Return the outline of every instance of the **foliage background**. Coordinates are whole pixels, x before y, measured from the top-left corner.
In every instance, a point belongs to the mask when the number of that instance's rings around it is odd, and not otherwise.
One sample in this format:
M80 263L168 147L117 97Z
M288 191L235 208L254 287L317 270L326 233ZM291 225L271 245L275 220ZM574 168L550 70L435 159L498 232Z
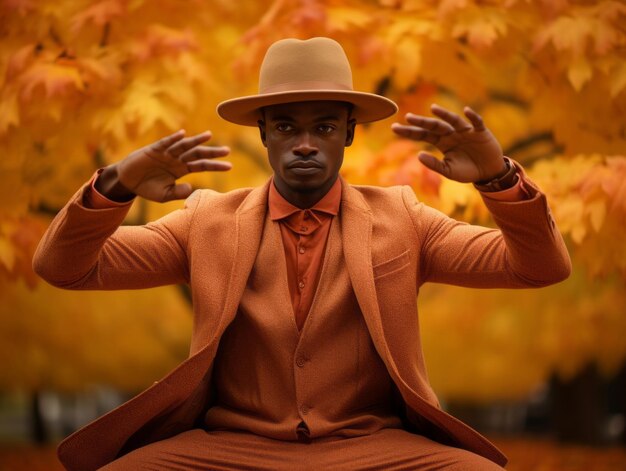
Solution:
M553 213L570 249L574 265L573 277L557 286L531 291L474 291L444 286L425 286L420 299L422 331L432 384L443 399L481 403L524 399L555 373L567 379L593 363L609 378L621 367L626 356L626 243L626 3L614 0L292 0L190 1L161 0L0 0L0 359L0 391L84 391L103 383L134 392L162 376L186 356L191 320L188 298L179 286L140 292L70 293L52 288L36 278L30 267L32 253L50 219L97 168L120 159L133 150L181 127L192 133L212 129L215 143L231 146L234 169L228 173L195 175L187 178L194 186L224 190L261 184L270 174L256 131L232 125L217 118L214 107L224 99L255 93L258 67L269 43L284 37L331 36L342 43L353 65L355 88L384 94L400 103L399 121L407 110L427 115L430 103L437 102L459 112L466 103L481 113L509 156L519 161L547 193ZM420 199L455 217L477 224L493 224L473 187L443 180L419 165L415 155L422 145L394 138L389 129L392 119L359 128L355 144L348 150L342 173L352 183L411 185ZM181 206L181 202L158 204L137 200L126 223L141 224Z

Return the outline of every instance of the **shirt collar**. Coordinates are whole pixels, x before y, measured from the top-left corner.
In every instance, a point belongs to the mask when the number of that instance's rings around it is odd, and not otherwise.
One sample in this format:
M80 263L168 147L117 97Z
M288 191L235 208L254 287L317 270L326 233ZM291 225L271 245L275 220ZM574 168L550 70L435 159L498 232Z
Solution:
M293 214L303 210L289 203L278 191L273 179L269 189L268 202L270 219L274 221L286 218ZM337 178L335 182L328 192L312 207L307 209L313 211L320 212L335 216L338 214L341 200L341 193L342 187L340 178Z

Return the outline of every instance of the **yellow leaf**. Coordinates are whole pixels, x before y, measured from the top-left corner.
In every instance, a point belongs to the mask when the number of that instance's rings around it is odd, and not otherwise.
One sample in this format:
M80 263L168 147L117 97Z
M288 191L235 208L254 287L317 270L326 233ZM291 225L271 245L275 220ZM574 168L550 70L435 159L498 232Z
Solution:
M16 257L15 251L13 245L10 240L6 238L0 234L0 262L6 267L7 271L11 272L14 268Z
M160 122L170 129L179 128L182 118L181 114L172 106L168 104L164 98L165 95L160 86L140 81L135 81L130 86L124 102L122 105L120 112L124 117L127 124L137 124L139 133L143 134Z
M112 107L108 108L100 107L97 114L92 117L93 128L112 138L113 142L118 143L124 142L127 138L126 120L118 107Z
M581 223L582 224L577 224L573 226L572 230L570 232L572 239L576 244L581 244L583 241L587 232L586 227Z
M395 47L395 64L394 77L398 88L404 90L410 87L416 81L421 68L421 45L416 41L410 38L406 38L398 43Z
M593 32L593 19L580 15L573 16L565 15L559 17L544 29L539 32L535 39L535 50L541 49L550 41L557 51L571 51L574 56L583 56L589 35Z
M16 93L10 93L8 87L7 87L2 94L0 100L0 135L5 133L11 125L15 126L19 125L19 109L17 97Z
M452 214L457 207L458 206L466 206L476 191L470 185L443 178L439 190L439 194L441 202L440 210L447 214Z
M575 229L577 237L584 236L585 231L583 222L584 206L582 201L577 195L573 194L563 199L554 209L554 214L561 231L572 233ZM579 242L583 239L579 239L575 242Z
M602 200L597 200L593 202L586 205L585 209L585 213L589 215L592 228L593 228L596 233L599 232L604 222L606 214L606 203Z
M580 92L585 83L589 81L593 75L593 71L589 63L586 59L582 57L578 57L573 60L572 64L568 67L568 71L567 73L569 81L577 92Z
M610 76L610 90L611 98L615 98L626 86L626 62L621 62L616 64L613 71Z
M327 20L329 29L332 31L349 31L352 29L362 29L367 27L374 19L372 13L364 11L362 7L358 8L340 7L334 7L327 10L328 16Z

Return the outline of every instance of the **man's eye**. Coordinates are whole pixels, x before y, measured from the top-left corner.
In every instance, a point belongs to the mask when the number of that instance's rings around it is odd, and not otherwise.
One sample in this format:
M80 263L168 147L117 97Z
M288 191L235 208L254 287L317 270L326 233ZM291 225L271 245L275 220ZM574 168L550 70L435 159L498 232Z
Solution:
M320 125L318 128L320 132L324 134L328 134L332 132L334 129L334 127L330 125Z
M288 132L292 130L292 126L290 124L284 123L278 123L276 127L277 131L282 132Z

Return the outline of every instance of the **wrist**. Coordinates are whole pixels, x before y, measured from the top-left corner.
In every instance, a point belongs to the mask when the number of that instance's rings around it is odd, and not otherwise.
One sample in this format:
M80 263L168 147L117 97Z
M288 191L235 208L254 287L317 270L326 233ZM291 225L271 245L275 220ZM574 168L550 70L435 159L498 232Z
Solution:
M513 187L519 179L516 168L515 167L508 158L504 158L504 163L505 169L493 178L474 182L474 186L480 191L487 192L492 192L501 191Z
M136 195L122 184L119 179L117 166L115 164L104 168L94 183L94 188L103 196L111 201L123 203L132 200Z

